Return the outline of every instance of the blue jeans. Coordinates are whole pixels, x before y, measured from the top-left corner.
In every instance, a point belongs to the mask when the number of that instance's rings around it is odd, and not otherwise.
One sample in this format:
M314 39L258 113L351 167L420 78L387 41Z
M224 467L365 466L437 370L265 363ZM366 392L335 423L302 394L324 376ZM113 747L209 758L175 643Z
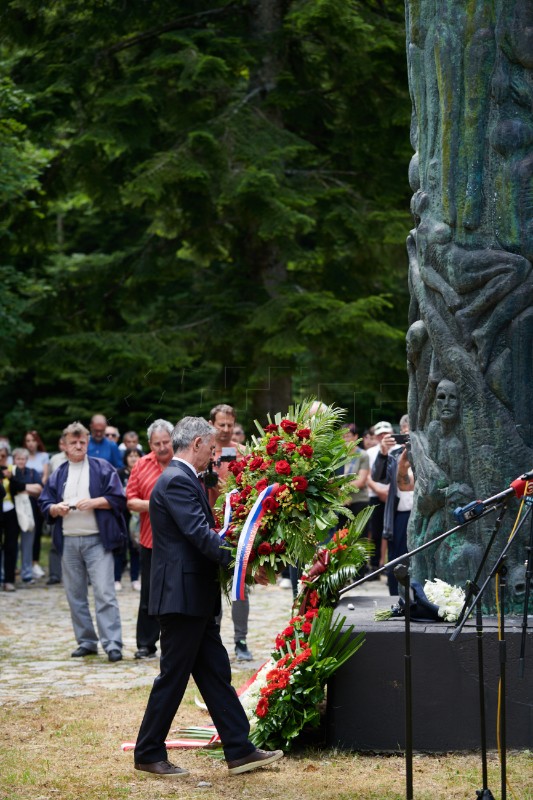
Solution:
M75 636L79 645L96 652L99 638L105 651L122 648L121 620L114 585L114 561L112 552L105 550L98 534L82 536L65 536L62 560L63 581L70 610ZM89 579L93 589L98 636L95 631L89 607L88 592Z
M32 580L33 555L34 531L20 531L20 542L21 564L21 577L23 581L28 581Z

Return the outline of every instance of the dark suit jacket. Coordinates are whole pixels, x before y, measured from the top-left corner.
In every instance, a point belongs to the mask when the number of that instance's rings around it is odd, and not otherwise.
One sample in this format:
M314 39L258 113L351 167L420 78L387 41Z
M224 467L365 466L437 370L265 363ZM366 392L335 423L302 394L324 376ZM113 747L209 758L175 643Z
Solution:
M156 483L150 497L149 509L153 540L150 586L149 613L155 615L177 613L194 616L214 616L220 612L220 596L219 569L221 565L227 565L231 557L229 551L221 547L222 541L216 532L211 529L215 522L203 487L188 467L178 461L173 460Z

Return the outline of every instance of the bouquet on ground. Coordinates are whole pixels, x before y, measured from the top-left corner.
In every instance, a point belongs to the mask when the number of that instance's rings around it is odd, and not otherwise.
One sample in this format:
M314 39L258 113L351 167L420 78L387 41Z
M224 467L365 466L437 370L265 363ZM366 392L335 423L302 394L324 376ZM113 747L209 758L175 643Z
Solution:
M363 642L364 634L352 638L352 627L342 632L345 618L332 619L334 610L324 607L312 609L291 619L286 629L277 636L271 659L258 674L256 679L241 697L241 701L249 716L251 727L251 739L257 747L290 749L292 743L304 727L318 727L320 720L320 704L324 699L326 682L333 673L359 649Z
M411 581L410 616L415 619L453 622L457 621L465 600L464 590L460 587L449 584L435 577L433 581L427 579L423 587L416 581ZM377 611L374 618L379 621L405 616L405 599L400 597L399 602L388 610Z
M355 578L366 562L369 542L363 536L364 527L371 511L365 510L348 527L335 532L330 540L319 549L301 577L300 593L293 605L297 612L285 629L277 635L270 659L258 672L239 696L250 720L254 744L259 746L288 748L304 727L310 728L317 727L320 721L320 705L324 699L326 681L363 643L363 633L352 638L353 626L341 632L346 618L337 617L333 622L334 607L338 604L340 589Z
M319 544L336 525L340 513L351 516L344 505L350 494L349 484L354 476L339 474L352 455L344 440L339 425L344 412L340 409L323 406L313 414L313 401L309 400L298 406L292 407L286 416L279 414L264 427L255 422L260 435L252 437L252 447L242 458L230 463L226 497L219 498L218 505L224 520L224 535L234 557L235 565L234 593L236 583L242 593L245 581L252 582L255 571L261 566L265 568L270 581L289 564L307 564L311 561Z

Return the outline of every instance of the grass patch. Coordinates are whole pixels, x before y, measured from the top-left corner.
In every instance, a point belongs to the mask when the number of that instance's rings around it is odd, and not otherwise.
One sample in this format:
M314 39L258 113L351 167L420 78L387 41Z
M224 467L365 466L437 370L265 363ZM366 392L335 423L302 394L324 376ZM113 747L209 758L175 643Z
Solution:
M189 777L168 783L134 772L132 754L121 753L120 742L135 739L149 691L137 688L116 693L103 689L88 697L56 699L20 706L4 706L2 710L3 723L0 734L1 800L165 800L189 800L200 795L207 800L233 800L250 798L262 800L402 800L405 796L405 764L402 756L374 756L330 750L307 749L287 757L269 769L236 777L229 777L224 763L193 751L171 751L170 759L191 770ZM414 759L414 793L417 800L453 799L462 800L473 798L480 787L480 759L478 754L448 754L444 755L416 755ZM526 752L508 754L509 797L533 800L533 754ZM194 689L191 685L174 725L203 724L207 721L194 704ZM496 798L500 796L500 773L497 757L491 752L489 763L489 786ZM210 784L199 788L200 781Z

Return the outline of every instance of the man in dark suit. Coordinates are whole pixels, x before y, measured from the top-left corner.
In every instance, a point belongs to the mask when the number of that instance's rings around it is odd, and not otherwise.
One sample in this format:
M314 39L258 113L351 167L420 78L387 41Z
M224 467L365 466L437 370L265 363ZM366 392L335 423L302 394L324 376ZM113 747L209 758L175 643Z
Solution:
M149 510L153 536L149 613L159 617L161 629L160 641L161 647L160 673L153 685L135 747L135 769L163 777L179 777L189 773L168 761L164 742L192 674L205 701L222 742L229 772L237 775L269 764L284 756L281 750L269 752L256 749L249 739L249 722L231 683L231 671L228 654L222 643L215 617L220 611L219 567L228 565L230 553L221 546L223 542L213 529L214 519L205 493L197 475L207 467L213 456L215 440L213 427L203 418L185 417L176 426L172 435L175 456L156 484L151 494Z

